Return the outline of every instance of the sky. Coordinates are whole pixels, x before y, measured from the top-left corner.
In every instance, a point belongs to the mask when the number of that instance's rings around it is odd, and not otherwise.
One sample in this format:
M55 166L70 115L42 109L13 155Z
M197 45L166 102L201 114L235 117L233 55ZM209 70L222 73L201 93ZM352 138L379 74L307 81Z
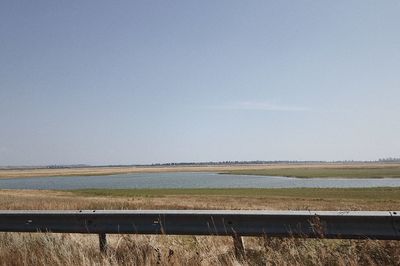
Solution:
M152 163L250 160L371 160L400 156L400 1L303 1L100 1L36 1L2 0L0 4L0 165L101 164L143 164Z

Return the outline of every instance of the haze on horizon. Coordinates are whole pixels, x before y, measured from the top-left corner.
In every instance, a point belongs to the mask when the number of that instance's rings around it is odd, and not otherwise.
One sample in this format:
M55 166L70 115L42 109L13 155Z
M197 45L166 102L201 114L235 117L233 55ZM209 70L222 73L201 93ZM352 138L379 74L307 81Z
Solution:
M99 164L145 164L150 163L251 160L372 160L389 157L400 157L400 2L396 1L198 1L23 1L3 0L0 7L0 165Z

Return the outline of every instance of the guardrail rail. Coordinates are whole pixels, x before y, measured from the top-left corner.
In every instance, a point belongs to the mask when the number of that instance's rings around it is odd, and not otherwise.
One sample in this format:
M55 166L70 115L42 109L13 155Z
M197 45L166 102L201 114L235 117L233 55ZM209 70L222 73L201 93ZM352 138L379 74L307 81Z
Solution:
M100 250L104 252L107 246L106 234L157 234L180 235L199 235L232 236L234 240L235 252L239 255L244 253L244 247L241 237L246 236L328 238L347 239L363 239L400 240L400 212L396 211L246 211L224 210L90 210L68 211L0 211L0 232L43 232L97 234L99 235Z

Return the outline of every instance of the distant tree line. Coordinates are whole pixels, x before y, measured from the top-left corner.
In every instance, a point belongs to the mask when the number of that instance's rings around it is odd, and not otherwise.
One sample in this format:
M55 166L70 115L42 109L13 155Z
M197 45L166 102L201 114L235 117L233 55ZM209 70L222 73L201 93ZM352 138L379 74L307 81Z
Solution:
M384 158L377 160L380 162L400 162L400 158L394 158L390 157L388 158Z
M304 164L329 163L326 161L309 161L287 160L278 160L270 161L257 160L253 161L220 161L216 162L212 161L206 162L182 162L160 163L154 163L150 165L140 165L143 166L186 166L199 165L197 166L206 165L241 165L252 164L250 165L259 164Z
M89 165L83 164L74 164L72 165L50 165L46 166L46 168L51 169L55 169L72 168L82 168L89 167Z
M313 160L308 161L294 160L261 160L241 161L237 160L233 161L224 161L192 162L174 162L164 163L142 164L124 164L102 165L73 164L69 165L58 164L43 166L3 166L2 167L0 163L0 169L41 169L45 168L52 169L73 168L96 167L154 167L179 166L194 166L225 165L244 165L267 164L309 164L330 163L332 164L349 163L400 163L400 158L390 157L386 158L382 158L377 160L364 161L354 160L347 160L327 161L319 160L321 161Z

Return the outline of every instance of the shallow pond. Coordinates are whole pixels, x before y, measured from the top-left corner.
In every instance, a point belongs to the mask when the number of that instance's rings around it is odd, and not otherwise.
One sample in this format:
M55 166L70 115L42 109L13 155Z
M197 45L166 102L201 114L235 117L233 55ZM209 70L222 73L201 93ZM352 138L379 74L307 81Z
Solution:
M283 177L240 175L222 174L206 172L180 172L178 173L150 173L91 176L42 177L7 179L0 179L0 189L54 189L61 190L95 188L101 188L105 189L110 188L285 188L308 187L318 187L322 188L331 187L341 188L352 187L400 187L400 178L370 179L349 179L327 178L319 178L307 179Z

